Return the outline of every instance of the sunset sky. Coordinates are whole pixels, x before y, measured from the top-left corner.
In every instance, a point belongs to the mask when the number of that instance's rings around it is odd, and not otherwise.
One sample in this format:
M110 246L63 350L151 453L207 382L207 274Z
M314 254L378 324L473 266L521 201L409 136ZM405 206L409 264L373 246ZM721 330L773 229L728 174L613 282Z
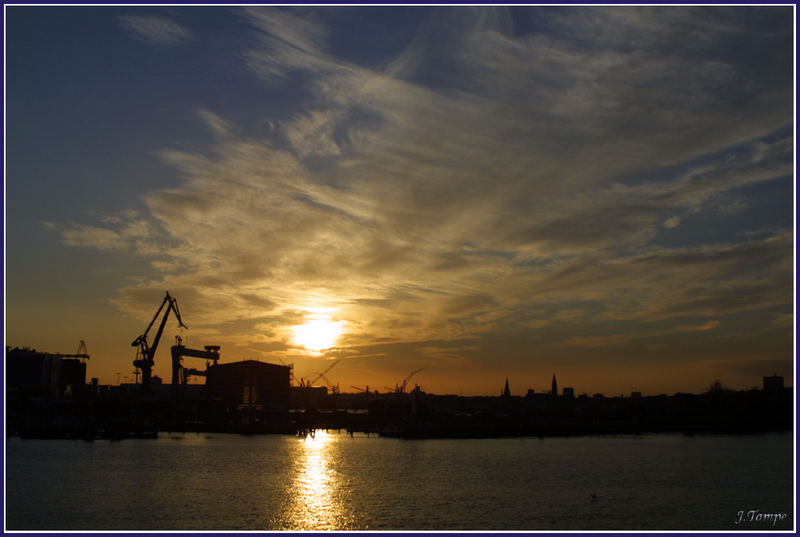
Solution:
M347 392L354 385L384 391L421 367L413 380L432 393L499 394L507 376L513 396L548 389L553 375L580 394L701 392L716 379L737 390L760 384L763 375L793 376L794 120L793 7L602 7L438 8L6 7L6 345L73 353L83 338L90 353L87 376L109 383L133 379L134 338L143 332L167 291L176 298L188 331L168 322L153 372L170 381L169 347L180 332L189 347L220 345L223 362L251 359L294 364L295 377L312 376L340 358L327 377Z

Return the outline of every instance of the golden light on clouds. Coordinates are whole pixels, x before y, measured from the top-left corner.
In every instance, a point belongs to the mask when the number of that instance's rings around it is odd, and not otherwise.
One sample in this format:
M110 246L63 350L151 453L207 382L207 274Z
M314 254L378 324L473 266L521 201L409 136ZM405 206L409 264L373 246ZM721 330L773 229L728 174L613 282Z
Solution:
M793 26L785 11L759 11L759 17L729 9L704 11L704 34L697 33L695 10L409 10L401 18L363 12L364 37L380 43L387 28L407 42L396 47L347 46L352 25L342 26L337 10L318 9L312 19L301 9L242 10L231 22L247 38L229 40L218 52L236 60L242 99L222 107L217 96L202 95L175 109L185 130L160 112L160 104L120 108L141 122L141 113L153 116L144 125L169 121L143 152L138 133L121 130L133 170L158 158L165 179L141 189L140 179L121 170L119 188L142 194L112 208L101 195L109 164L86 149L104 144L107 124L86 130L97 138L63 171L58 159L40 159L54 168L45 173L29 165L28 156L73 142L22 134L49 131L53 111L40 98L27 107L40 78L13 77L14 116L43 126L20 131L27 148L8 157L15 186L9 194L8 343L58 350L85 336L97 355L117 358L93 361L91 374L112 385L131 360L122 353L167 289L178 299L195 344L224 344L224 361L254 357L294 364L298 372L322 370L317 359L335 352L344 385L393 384L413 369L426 366L428 389L496 393L507 372L521 384L549 380L554 371L592 378L591 390L607 389L587 370L632 374L631 363L642 363L655 392L705 389L718 376L727 385L752 386L753 379L777 371L791 376L792 346ZM202 31L173 22L170 14L125 15L121 20L139 54L157 54L155 45L183 44L194 61L175 63L176 72L203 63ZM55 213L25 202L41 192L62 193L64 175L87 178L82 200L71 212ZM93 321L62 314L76 307L44 268L61 261L90 299L84 306ZM42 340L41 311L52 312L60 340ZM697 388L650 373L680 366ZM27 42L38 32L17 32L14 50L38 50ZM87 61L85 49L67 50L76 65L102 65ZM632 384L610 374L608 384L626 391ZM690 372L720 358L719 372ZM63 109L85 122L80 101ZM53 79L38 89L60 92L64 81ZM19 73L28 73L30 58L15 57ZM169 376L169 360L157 360L157 374ZM97 256L76 256L70 248L93 248ZM109 88L121 78L98 71ZM42 176L58 183L50 189L38 189ZM731 42L756 52L743 59ZM117 323L108 306L131 318ZM677 55L673 35L685 35ZM54 262L30 263L37 254Z
M337 320L333 320L332 314L327 311L317 311L307 314L304 324L292 326L293 342L296 344L310 351L318 353L322 351L336 346L338 340L344 331L345 321Z

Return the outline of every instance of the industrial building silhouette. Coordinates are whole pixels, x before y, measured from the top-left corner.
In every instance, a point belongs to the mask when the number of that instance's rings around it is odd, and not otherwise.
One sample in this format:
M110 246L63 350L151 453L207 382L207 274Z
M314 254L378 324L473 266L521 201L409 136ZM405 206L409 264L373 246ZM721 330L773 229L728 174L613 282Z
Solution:
M217 346L210 351L219 363L209 364L202 373L206 384L184 384L176 394L175 383L163 384L158 376L152 374L147 392L140 383L101 387L94 378L86 384L86 355L39 352L31 349L6 348L7 433L31 437L73 437L90 438L140 436L154 437L162 430L199 430L256 433L293 433L321 428L347 429L408 438L449 437L488 437L522 435L567 435L666 431L699 432L746 432L792 429L793 389L783 385L783 376L764 376L762 390L728 391L716 382L707 393L646 396L634 391L628 397L576 396L572 387L564 387L560 395L555 373L548 393L536 393L530 388L524 396L513 395L508 377L499 396L465 396L429 394L418 386L407 392L399 387L386 393L366 390L355 393L329 392L325 386L293 385L293 366L249 360L223 363ZM179 356L183 350L173 348L173 356Z

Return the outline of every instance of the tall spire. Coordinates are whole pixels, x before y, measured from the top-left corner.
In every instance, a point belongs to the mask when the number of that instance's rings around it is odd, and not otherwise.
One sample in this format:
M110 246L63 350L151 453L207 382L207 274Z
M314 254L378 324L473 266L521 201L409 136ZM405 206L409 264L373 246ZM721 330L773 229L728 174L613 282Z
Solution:
M559 395L558 394L557 382L555 374L553 376L552 383L551 396L555 398Z
M506 376L504 391L503 389L502 397L505 398L510 398L510 391L508 382L508 378Z

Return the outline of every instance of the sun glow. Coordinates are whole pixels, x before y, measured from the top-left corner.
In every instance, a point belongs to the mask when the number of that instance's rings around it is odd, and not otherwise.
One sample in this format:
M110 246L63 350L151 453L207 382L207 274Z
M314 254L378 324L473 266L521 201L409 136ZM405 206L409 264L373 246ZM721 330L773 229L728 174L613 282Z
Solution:
M317 352L334 347L344 328L344 321L333 321L329 313L311 313L304 324L292 327L294 342L299 345L310 351Z

